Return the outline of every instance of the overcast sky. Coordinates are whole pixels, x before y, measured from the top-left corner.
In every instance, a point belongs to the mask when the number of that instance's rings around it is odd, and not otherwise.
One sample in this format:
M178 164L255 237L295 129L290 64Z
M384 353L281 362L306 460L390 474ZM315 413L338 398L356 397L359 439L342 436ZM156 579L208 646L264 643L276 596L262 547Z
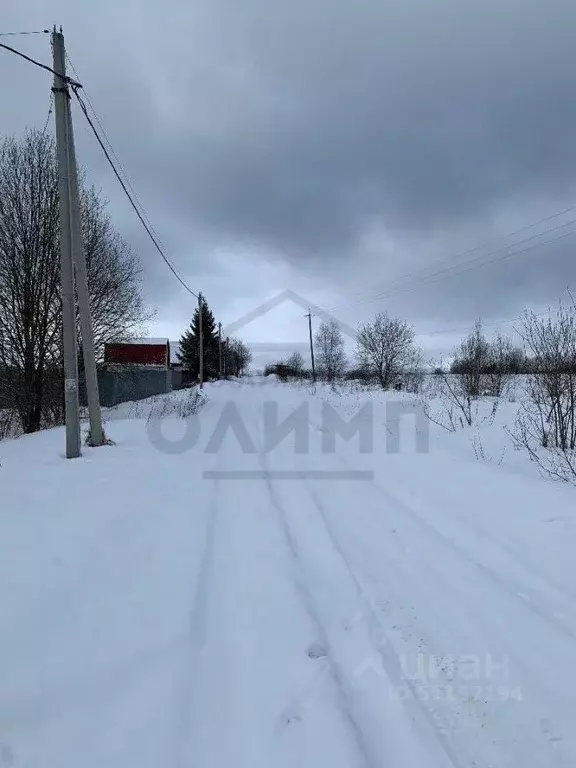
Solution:
M576 204L576 50L574 43L576 8L571 0L487 0L471 3L460 0L196 0L90 3L56 0L28 0L2 12L2 32L63 24L68 52L115 149L175 266L195 290L202 290L222 323L230 323L287 288L353 327L384 308L411 321L431 355L446 353L462 334L439 332L468 326L479 316L489 323L517 316L526 306L541 312L576 282L576 235L545 246L538 244L576 230L576 209L502 241L498 237ZM79 114L75 114L79 162L109 200L116 225L142 257L147 301L159 310L150 334L177 338L190 319L193 300L178 284L143 233ZM2 81L1 131L19 134L27 125L44 125L50 96L50 75L0 50ZM283 306L241 331L246 341L306 341L307 325L301 307ZM49 64L48 35L0 38ZM504 246L530 237L515 249L538 246L509 259ZM475 258L459 270L452 267Z

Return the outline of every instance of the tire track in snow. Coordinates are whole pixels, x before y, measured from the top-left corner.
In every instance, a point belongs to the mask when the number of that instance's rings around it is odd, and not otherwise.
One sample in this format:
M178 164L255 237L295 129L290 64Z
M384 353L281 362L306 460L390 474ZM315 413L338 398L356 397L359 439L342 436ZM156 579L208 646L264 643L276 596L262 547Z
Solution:
M433 711L423 706L416 686L413 681L404 676L397 655L374 606L373 601L366 591L361 579L354 568L340 543L319 496L309 481L305 481L306 487L322 525L332 546L337 553L354 586L361 608L355 619L360 617L365 624L371 641L371 648L382 661L383 668L393 684L398 687L404 686L410 689L411 696L405 703L407 710L420 729L427 731L427 735L435 739L440 748L454 768L463 768L464 763L457 755L448 738L447 723Z
M483 573L516 600L527 606L537 615L547 621L572 641L576 641L576 631L563 622L555 613L548 610L543 606L538 595L530 588L508 576L504 579L496 569L477 560L460 544L456 542L419 513L415 508L392 493L372 478L369 482L378 493L384 496L396 507L409 514L414 521ZM520 557L502 542L488 532L480 529L461 515L453 513L456 524L489 542L495 550L499 550L512 558L519 567L534 581L543 583L550 591L559 595L564 612L570 609L575 595L565 587L558 585ZM343 469L350 470L349 464L340 454L333 454ZM309 419L310 427L322 433L322 427Z
M206 639L207 611L212 581L217 522L219 514L219 482L216 478L213 482L213 492L210 505L206 509L204 526L205 532L204 545L193 592L187 629L188 646L185 650L185 660L181 679L179 679L179 693L175 701L175 730L173 742L175 754L169 765L186 767L190 765L188 758L191 733L193 726L194 711L196 702L194 681L197 677L200 664L200 658Z
M351 710L350 701L345 682L340 669L330 660L328 634L316 610L312 596L304 580L293 573L293 582L307 615L316 629L321 643L326 650L329 657L326 669L331 678L338 697L337 706L348 728L350 738L355 745L358 758L357 768L380 768L378 761L370 753L365 741L361 727L354 717ZM298 548L287 519L286 511L279 501L273 484L269 476L269 466L259 428L253 431L257 438L258 461L261 469L266 476L266 484L271 504L276 511L282 532L296 570L301 572L301 561ZM259 426L262 421L261 411L257 410L256 418Z
M210 588L213 576L213 566L217 523L219 516L219 480L215 479L214 484L213 494L209 510L207 512L205 543L203 554L197 578L193 604L190 616L190 623L189 627L192 644L198 654L204 645L206 640L207 608L209 600Z
M289 520L289 513L280 501L270 477L265 475L271 503L277 513L289 549L300 576L294 575L294 581L308 614L317 628L322 645L326 649L327 663L325 670L329 672L337 688L340 706L351 728L360 753L367 768L380 768L388 758L395 765L398 759L391 744L387 745L389 751L375 742L373 726L371 738L366 731L367 724L355 712L367 715L366 706L371 707L369 718L371 726L384 716L384 706L382 715L376 703L386 701L386 690L379 683L376 697L373 690L355 707L353 699L358 702L358 692L353 692L358 686L356 675L358 656L354 656L353 664L340 664L337 660L338 650L329 637L334 634L327 627L316 600L304 576L306 572L305 556ZM435 721L431 713L423 709L411 712L401 703L403 718L409 718L419 726L419 734L426 733L427 737L426 747L427 765L460 768L464 766L446 739L441 723ZM372 617L377 618L368 598L361 586L339 544L325 525L324 527L328 548L335 552L353 583L355 592L363 607L362 615L369 605ZM258 443L258 456L264 473L269 473L269 464L261 442ZM395 674L389 674L390 681L397 685L403 684L399 661L395 656ZM308 481L304 481L304 486L318 514L316 499L311 495ZM391 663L389 659L385 671L390 672ZM372 643L369 648L374 651L379 650ZM388 723L388 729L394 728L394 723ZM295 457L290 456L292 464ZM414 702L419 700L415 695Z
M398 512L406 516L424 531L446 546L462 561L473 568L495 591L494 596L515 603L516 607L533 614L539 621L540 626L536 626L539 635L553 640L555 652L565 659L573 658L575 636L573 632L539 605L532 602L528 596L515 591L516 587L491 569L478 562L469 554L418 514L414 509L403 503L373 481L374 488L392 503ZM515 646L510 644L504 624L490 631L497 631L502 642L508 645L507 655L513 661L515 668L519 673L518 685L523 691L523 700L535 698L542 702L540 711L548 713L554 706L554 697L560 695L558 690L551 686L550 681L555 673L554 654L548 642L541 642L542 658L547 660L546 666L540 665L534 666L530 654L530 640L534 646L533 635L529 636L527 643ZM438 571L437 578L445 580L445 573ZM520 680L528 681L527 688L520 684ZM517 588L527 590L521 584ZM572 668L565 665L565 670ZM554 757L549 754L546 759ZM569 650L566 641L571 645ZM535 716L534 720L535 726L537 721Z
M395 686L410 690L411 695L402 704L418 727L421 734L428 737L427 743L432 749L431 740L440 754L439 759L447 760L455 768L462 768L469 763L467 758L458 754L456 745L452 743L450 737L454 724L440 709L427 707L419 694L417 683L403 674L398 655L384 628L373 601L367 593L366 586L354 569L329 520L321 500L310 481L305 481L305 487L311 499L322 526L333 550L337 553L352 584L362 608L357 615L365 625L373 654L364 658L380 658L382 665L381 669ZM289 462L293 463L296 455L286 452L282 466L288 466ZM347 469L351 467L337 454L332 454L337 456L338 463ZM286 525L291 529L286 510L275 500L283 511ZM387 493L373 481L369 481L380 494ZM297 536L290 530L294 546L298 550ZM403 506L388 494L395 507ZM298 559L303 564L305 555L298 551ZM303 530L302 537L307 535ZM311 422L312 427L318 427Z
M413 508L396 497L373 479L369 483L377 494L395 510L434 539L467 565L472 568L497 590L498 595L505 597L522 609L527 610L543 622L543 626L557 633L564 643L568 641L573 646L576 637L570 628L525 594L519 594L520 590L527 591L525 585L513 584L488 567L478 561L455 542L448 538L429 521L424 518ZM549 677L543 672L533 668L521 649L510 648L509 654L518 669L523 669L526 679L531 679L543 691ZM376 514L373 508L368 506L369 514L381 524L383 530L387 529L386 516ZM339 464L349 470L349 463L338 456ZM502 640L507 643L507 634L505 630L500 629ZM442 572L438 572L438 578L444 579Z
M500 550L519 564L523 570L530 574L539 581L545 583L550 590L557 593L566 601L572 603L576 600L576 591L571 590L565 585L561 585L544 573L523 557L521 551L520 553L510 547L507 542L500 539L495 536L488 530L477 525L475 519L459 514L453 506L449 511L450 516L459 524L465 528L469 528L478 538L482 538L495 548Z
M513 586L510 578L504 578L495 570L489 566L479 562L461 546L426 519L413 508L381 485L375 479L367 481L377 492L391 503L400 511L409 515L412 520L481 572L516 601L520 602L538 616L546 621L572 641L576 641L576 632L564 623L558 617L546 610L539 602L537 597L526 595L527 587L514 581ZM343 469L350 470L349 463L338 454L333 454ZM525 565L521 564L524 569L538 578L538 574ZM311 428L321 431L319 426L310 421ZM550 584L551 588L555 589L554 585Z
M501 576L497 571L475 559L468 551L419 514L414 508L407 504L374 481L370 481L374 488L400 511L410 516L413 521L467 562L473 566L497 586L516 601L520 602L539 617L549 623L572 641L576 641L576 633L559 619L548 611L534 599L525 594L527 588L523 585Z
M498 595L511 599L520 607L533 613L543 622L542 627L548 627L558 633L556 637L560 640L559 634L573 643L574 632L539 604L534 603L527 595L519 594L514 589L527 589L513 580L504 578L497 572L475 559L472 555L423 517L414 509L396 497L372 479L370 483L379 496L398 514L411 522L414 529L411 535L418 536L418 528L428 535L431 545L435 539L448 549L469 567L471 566L487 580L487 584L496 589ZM528 678L536 671L526 660L515 656L515 662L523 665ZM386 514L378 515L374 506L368 505L372 518L379 520L386 530ZM442 713L429 710L423 702L419 702L424 712L442 719ZM338 458L340 465L350 469L350 463ZM372 614L381 626L377 611L372 609ZM547 678L542 676L538 685L545 683ZM318 506L322 507L322 501L317 497ZM331 526L325 513L324 518L330 528ZM350 568L350 574L354 576L354 570ZM314 493L309 483L310 493ZM370 587L370 582L363 587ZM537 718L534 724L537 728ZM344 553L344 560L348 559ZM360 584L361 591L365 591Z

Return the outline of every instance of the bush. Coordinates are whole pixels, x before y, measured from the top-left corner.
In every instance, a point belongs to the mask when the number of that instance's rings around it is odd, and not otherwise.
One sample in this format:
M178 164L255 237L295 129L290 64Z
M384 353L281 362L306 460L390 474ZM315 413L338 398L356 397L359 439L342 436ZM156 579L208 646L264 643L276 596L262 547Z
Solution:
M555 317L541 318L531 312L524 315L522 335L533 355L536 370L527 377L527 393L520 410L513 439L516 445L525 449L530 457L545 475L576 484L576 307L574 303L567 308L560 307Z
M284 361L279 361L275 363L266 365L264 369L264 376L275 374L283 382L287 382L292 379L303 379L309 374L304 368L304 363L301 353L295 352Z

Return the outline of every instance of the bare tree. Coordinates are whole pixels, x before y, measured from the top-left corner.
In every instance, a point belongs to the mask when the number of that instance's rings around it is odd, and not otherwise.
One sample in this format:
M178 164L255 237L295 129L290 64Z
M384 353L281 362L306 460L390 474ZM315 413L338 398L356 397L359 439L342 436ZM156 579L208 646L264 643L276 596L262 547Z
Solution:
M230 339L228 344L227 373L237 377L242 376L252 359L252 353L248 346L239 339Z
M488 367L486 375L486 390L489 395L500 398L507 394L514 374L514 360L518 355L518 351L514 347L511 340L499 333L495 337L489 344L489 358Z
M533 356L535 370L527 378L527 396L521 406L514 436L516 444L526 449L530 457L544 473L556 478L576 483L576 303L565 307L559 307L555 317L541 318L531 312L525 313L521 334Z
M426 377L424 356L421 349L414 347L412 354L408 357L404 371L401 375L397 384L397 388L401 389L407 392L416 394L422 391Z
M29 131L20 139L7 137L0 146L0 370L0 397L5 407L17 411L24 432L32 432L62 419L62 370L58 188L58 179L53 141L45 132ZM135 330L146 318L141 297L137 260L113 229L98 195L91 190L83 193L82 218L86 241L89 287L97 340L101 346L105 340Z
M338 323L334 318L328 321L322 322L317 330L314 341L318 372L320 376L330 382L332 382L339 378L344 374L346 367L346 357L344 349L345 345L343 336Z
M433 379L433 390L427 398L422 403L425 413L430 420L447 430L454 432L461 428L472 425L477 411L474 405L474 399L471 394L464 375L448 373L441 370Z
M31 432L40 428L47 376L56 366L60 327L58 315L59 305L59 278L58 191L54 152L50 140L43 134L28 132L21 141L11 138L5 140L0 148L0 362L3 399L7 407L17 411L24 431Z
M296 351L286 359L285 364L291 375L296 377L304 375L304 359L301 353Z
M143 332L145 323L154 315L145 308L141 290L141 266L138 257L114 228L106 207L108 202L104 201L93 187L83 190L81 207L83 234L86 256L91 311L97 356L102 357L105 342L140 336Z
M414 343L414 331L408 323L400 319L390 317L387 312L378 314L372 322L360 326L356 339L357 351L357 356L362 367L377 378L383 389L389 389L395 386L400 380L402 375L414 365L417 349Z
M484 393L485 385L485 376L491 361L491 354L490 345L483 333L481 321L478 320L475 325L473 331L463 340L458 349L451 367L451 372L459 376L459 385L471 399L477 399Z
M471 333L464 339L456 350L450 373L446 373L440 368L433 381L434 396L424 406L428 417L435 423L450 431L472 425L478 414L478 400L484 395L501 396L507 383L506 362L511 346L505 338L499 335L492 344L487 340L483 332L481 322L477 321ZM499 402L495 399L491 415L494 419Z

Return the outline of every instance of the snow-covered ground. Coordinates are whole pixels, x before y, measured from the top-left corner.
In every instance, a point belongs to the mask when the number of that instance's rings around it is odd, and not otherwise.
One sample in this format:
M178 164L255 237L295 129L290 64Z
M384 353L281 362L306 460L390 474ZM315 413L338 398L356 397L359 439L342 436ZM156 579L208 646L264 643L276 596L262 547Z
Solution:
M576 489L542 479L524 457L505 446L502 421L511 418L514 405L502 408L495 420L453 435L425 425L406 396L289 386L257 378L205 387L209 400L196 417L180 418L187 392L108 412L107 430L115 446L85 450L81 460L64 461L61 428L0 444L0 766L72 768L186 768L534 768L576 766ZM356 416L359 434L345 434L345 423Z

